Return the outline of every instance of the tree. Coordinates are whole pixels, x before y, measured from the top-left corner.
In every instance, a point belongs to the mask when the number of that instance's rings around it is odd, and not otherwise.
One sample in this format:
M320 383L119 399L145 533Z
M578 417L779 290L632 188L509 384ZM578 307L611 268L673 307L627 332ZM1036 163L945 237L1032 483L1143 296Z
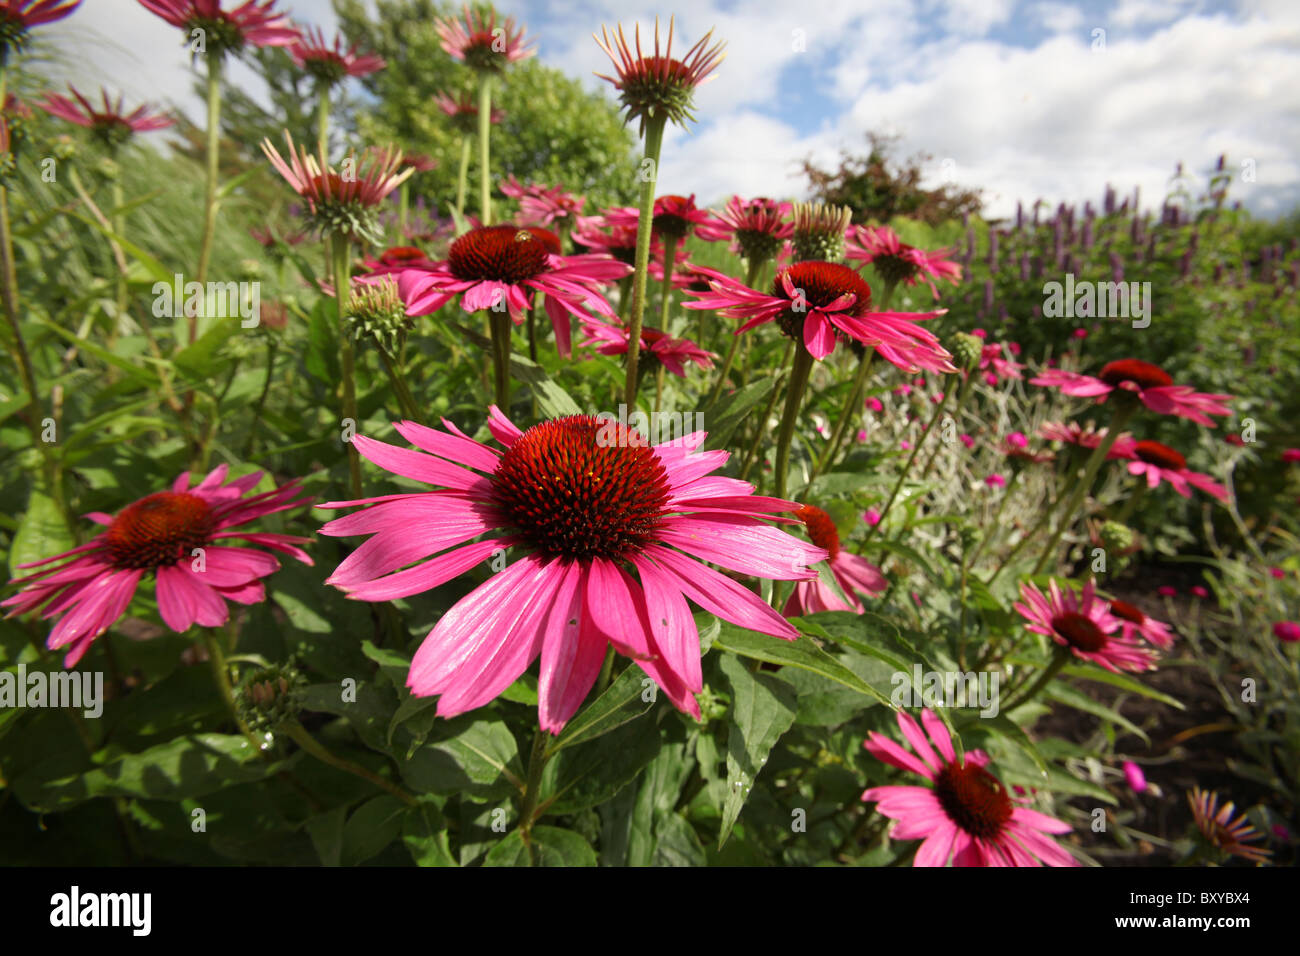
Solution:
M948 184L932 190L921 188L922 165L932 158L926 154L913 156L900 167L894 169L888 157L898 138L869 132L870 153L865 157L853 156L844 151L838 170L831 172L818 168L809 160L803 161L803 171L810 181L814 198L825 203L848 206L853 212L853 221L859 223L872 219L887 222L895 216L904 214L933 226L968 212L977 213L981 204L979 190L962 190Z

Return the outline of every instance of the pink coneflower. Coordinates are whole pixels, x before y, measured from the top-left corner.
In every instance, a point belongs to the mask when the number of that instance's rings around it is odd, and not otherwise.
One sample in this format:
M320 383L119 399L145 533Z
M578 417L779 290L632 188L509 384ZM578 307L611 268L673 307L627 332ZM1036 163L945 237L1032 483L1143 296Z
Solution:
M75 101L59 94L48 93L36 104L52 115L89 129L111 149L115 149L136 133L165 129L175 124L172 119L160 113L150 113L149 105L141 105L129 112L125 111L121 95L115 102L111 100L107 91L101 88L102 107L97 108L74 87L68 87Z
M346 77L361 77L373 74L385 68L386 62L380 55L360 53L354 44L344 49L342 37L336 34L332 45L327 43L320 27L306 29L299 38L288 46L288 52L296 65L327 85L334 85Z
M1094 581L1088 580L1078 596L1071 590L1063 591L1053 579L1046 597L1031 583L1021 583L1021 596L1025 603L1018 603L1013 606L1028 622L1027 630L1051 637L1057 644L1068 648L1080 659L1097 664L1113 672L1150 670L1155 668L1155 654L1120 633L1122 623L1108 612L1108 603L1096 596Z
M575 222L581 214L586 202L585 197L572 195L559 186L549 187L537 184L522 185L511 175L499 186L503 194L520 202L520 222L540 226L565 225Z
M685 377L685 362L692 362L703 369L712 368L716 355L705 350L690 340L671 337L661 331L643 326L641 333L641 353L659 362L668 371L681 378ZM600 354L613 356L626 354L629 346L629 335L627 330L620 326L607 324L586 316L581 322L588 338L580 344L595 347Z
M275 168L296 192L307 200L315 226L323 233L355 234L376 243L380 242L374 211L389 194L415 173L413 168L401 169L402 153L393 147L383 150L366 150L360 159L350 154L351 174L344 177L332 168L322 169L317 159L304 148L295 146L289 132L284 131L290 161L285 161L267 138L262 141L261 148Z
M457 129L464 133L472 133L477 130L478 104L474 94L465 92L458 93L454 96L444 92L433 96L434 104L452 120ZM492 108L489 117L491 124L499 124L504 117L504 110Z
M864 791L862 800L876 802L878 812L897 821L890 836L899 840L923 839L914 859L913 866L974 866L1078 866L1073 856L1044 834L1070 833L1070 825L1023 806L1017 806L1002 783L986 769L989 759L981 750L968 750L959 760L946 726L927 708L920 714L923 727L902 710L897 713L899 729L915 753L873 730L864 743L865 749L882 762L925 778L930 786L877 786Z
M667 195L655 198L652 223L652 235L661 240L674 242L680 247L695 228L707 226L713 222L711 214L705 209L697 208L693 196ZM631 207L616 207L606 211L605 220L610 226L636 230L639 220L639 210Z
M570 314L587 318L584 306L614 320L618 316L595 286L615 281L630 273L630 267L610 257L598 255L558 256L549 251L546 243L528 230L514 225L480 227L462 235L450 247L447 260L425 268L408 269L398 276L399 288L410 316L432 314L459 294L462 309L470 313L505 305L515 323L520 325L536 291L542 294L546 311L552 321L560 354L567 358L571 353Z
M535 55L537 49L526 44L524 37L524 26L516 26L513 17L508 17L498 26L495 11L489 11L486 19L466 5L461 19L447 18L436 20L435 25L443 50L455 59L477 70L484 71L501 72L507 65Z
M230 10L222 10L220 0L138 0L144 7L190 35L196 30L201 30L209 53L236 52L247 44L258 46L288 46L300 38L299 32L283 13L274 9L277 0L247 0Z
M1282 621L1274 623L1273 628L1274 635L1280 640L1286 643L1291 643L1300 642L1300 623L1289 621Z
M878 567L861 557L841 549L838 532L832 519L823 509L806 504L794 512L804 523L809 537L815 545L828 553L828 564L832 574L848 602L838 596L834 589L817 579L797 582L782 612L787 617L828 611L851 611L860 615L865 609L857 595L877 596L888 588L888 583Z
M1121 635L1127 640L1136 642L1138 637L1163 650L1170 648L1174 641L1174 635L1167 624L1149 617L1140 609L1130 603L1112 598L1109 602L1109 613L1121 622Z
M189 471L179 476L168 491L157 492L128 505L115 516L95 511L85 517L107 528L85 544L64 553L19 567L38 567L68 558L74 560L9 582L24 586L0 605L10 608L7 617L26 613L53 599L40 615L44 618L63 615L48 637L49 649L67 648L65 667L75 666L95 639L124 614L142 578L153 573L159 612L166 626L181 634L194 624L217 628L229 619L227 601L250 605L266 599L261 579L280 568L275 557L257 549L224 546L235 539L290 555L309 565L313 560L297 546L311 539L280 534L231 530L263 516L310 503L309 498L294 498L302 490L296 480L271 491L245 498L264 476L260 471L225 484L228 467L222 463L191 489Z
M397 246L386 249L376 258L367 258L362 261L369 275L395 274L409 268L433 266L433 263L421 249L413 246Z
M736 625L791 640L798 634L754 593L702 563L708 561L742 574L794 581L816 576L808 567L827 554L769 525L768 518L796 507L791 501L753 496L752 484L709 474L726 463L727 451L700 452L704 432L654 446L615 420L576 415L544 422L522 433L493 405L488 427L505 452L473 440L444 420L446 432L403 421L394 427L421 450L406 450L359 435L353 440L361 455L387 471L440 487L438 491L326 504L321 507L371 506L328 523L321 533L338 536L372 534L327 580L356 600L383 601L425 592L475 567L500 549L510 549L516 559L445 613L417 651L406 683L416 696L441 695L437 713L448 718L486 704L517 679L540 653L539 716L542 729L557 734L579 706L596 679L608 645L633 658L681 710L700 718L695 694L703 688L698 635L686 599Z
M1300 462L1300 448L1290 448L1284 450L1281 455L1281 461L1285 463L1293 463Z
M988 385L995 385L1001 380L1019 380L1023 377L1020 370L1024 368L1024 364L1005 358L1002 344L991 344L983 346L978 367L981 370L987 370L985 379Z
M1081 397L1094 397L1103 403L1110 393L1118 389L1135 396L1149 409L1160 414L1170 414L1186 418L1209 427L1215 426L1207 415L1229 415L1229 410L1224 403L1233 397L1226 394L1198 393L1188 386L1174 385L1170 376L1156 365L1136 359L1123 359L1106 364L1097 377L1056 369L1046 371L1031 380L1031 384L1060 388L1064 394Z
M1215 791L1206 792L1195 786L1187 795L1196 827L1211 846L1229 856L1236 856L1257 864L1268 863L1272 854L1268 848L1250 845L1264 836L1249 823L1245 814L1233 820L1234 803L1230 801L1219 808L1219 795Z
M26 45L28 32L32 27L55 21L71 14L82 0L0 0L0 67L6 65L10 51L21 51Z
M974 437L966 433L963 433L958 436L962 444L968 449L974 448L975 442Z
M1008 458L1013 459L1013 465L1019 462L1025 462L1033 464L1042 464L1054 460L1054 455L1050 452L1031 452L1028 448L1028 437L1022 432L1017 431L1008 434L1002 439L1001 450Z
M734 194L722 212L709 223L699 225L696 231L698 237L707 241L730 241L738 252L750 261L764 261L773 257L780 251L782 244L793 236L794 226L788 219L792 214L792 204L764 198L745 200Z
M1095 449L1101 445L1107 434L1107 428L1094 429L1090 422L1086 427L1073 422L1067 424L1061 423L1045 423L1040 426L1039 434L1042 438L1077 445L1084 448ZM1111 454L1123 444L1131 448L1132 440L1122 433L1112 447Z
M1117 453L1113 448L1110 457L1129 459L1128 471L1134 476L1145 475L1149 488L1156 488L1162 481L1167 481L1181 497L1191 498L1190 486L1195 487L1223 502L1229 500L1226 487L1214 481L1210 476L1188 470L1184 456L1175 450L1154 440L1135 441L1131 446Z
M407 153L402 156L401 162L402 168L409 168L417 172L425 172L432 171L438 168L439 164L438 160L425 154L419 153Z
M1146 791L1147 787L1147 782L1144 774L1140 766L1131 761L1124 761L1122 767L1126 780L1131 790L1136 793L1142 793Z
M939 292L935 284L934 279L946 280L956 285L961 281L962 273L961 266L945 258L952 254L952 250L939 250L930 252L902 243L897 234L889 227L853 226L848 231L845 258L872 264L885 281L902 282L910 287L922 282L930 287L935 299L939 299Z
M687 293L698 297L698 301L685 303L684 308L700 310L715 309L726 316L748 320L738 329L738 333L775 320L785 335L800 339L814 358L822 360L832 352L838 339L874 348L886 360L909 373L925 369L947 372L957 371L950 361L951 356L933 335L916 323L943 314L946 309L925 313L879 312L871 310L871 288L854 270L841 264L819 261L803 261L778 272L771 295L757 292L718 272L712 273L709 293Z
M628 264L633 264L635 256L637 230L635 224L631 227L611 224L605 216L577 217L571 237L574 241L594 253L609 255ZM652 237L651 257L662 259L664 249L662 243L655 242Z
M662 117L684 128L686 120L693 120L692 108L693 92L699 85L714 78L711 74L725 57L722 42L709 46L711 30L679 59L671 57L674 21L671 17L667 41L661 55L659 36L659 20L655 18L654 55L648 57L642 52L638 25L635 29L635 55L629 47L621 25L613 38L603 26L601 38L592 37L612 61L616 72L614 77L598 73L594 75L613 84L620 94L620 100L626 112L625 121L639 116L643 136L646 118Z

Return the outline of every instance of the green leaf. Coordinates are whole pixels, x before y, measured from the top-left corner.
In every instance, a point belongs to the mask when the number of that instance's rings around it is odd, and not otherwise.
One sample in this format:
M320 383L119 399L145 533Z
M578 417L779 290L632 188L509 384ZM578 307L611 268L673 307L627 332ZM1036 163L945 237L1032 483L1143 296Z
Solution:
M1061 674L1108 684L1169 705L1181 710L1185 709L1184 705L1175 698L1149 687L1130 677L1099 668L1070 664L1061 669Z
M529 673L525 673L517 680L503 691L501 695L506 700L532 707L538 707L537 677Z
M785 666L792 666L816 673L877 700L892 707L888 697L870 685L855 673L817 646L805 635L801 634L796 641L788 641L746 630L724 622L714 647L731 653Z
M1034 744L1021 727L1004 715L988 716L981 716L978 710L970 711L959 711L955 722L956 728L963 736L970 731L999 735L1018 748L1033 764L1045 778L1049 772L1049 767Z
M161 388L159 377L156 373L114 353L89 340L80 338L72 332L46 320L37 318L37 323L53 332L71 344L76 345L81 352L94 356L105 363L123 371L136 383L155 391Z
M1096 701L1074 688L1053 680L1043 691L1044 696L1057 700L1074 708L1101 718L1122 727L1149 744L1149 737L1144 731L1117 711Z
M607 733L640 716L653 707L655 701L645 702L642 698L644 691L643 679L649 679L639 667L630 664L598 698L577 713L568 723L547 752L548 757L564 748L588 741Z
M581 414L582 410L576 401L561 387L551 379L541 367L524 356L512 354L510 361L512 375L529 386L544 417L553 418Z
M718 845L720 849L726 841L763 765L776 742L793 724L797 709L794 689L775 675L751 672L737 657L727 655L720 658L719 665L731 688L732 700L727 749L728 787Z
M163 282L170 286L174 283L174 273L165 268L159 260L113 231L103 226L93 217L70 210L69 214L85 223L108 238L116 242L124 252L142 265L156 282Z
M704 412L704 419L708 424L708 437L702 450L712 450L724 447L740 423L769 396L781 374L778 372L747 385L728 395L724 395Z
M552 867L575 866L597 866L597 859L595 853L587 842L575 832L552 827L539 826L533 828L530 843L525 845L519 830L514 830L497 843L487 855L483 866L535 866Z
M341 865L344 826L347 812L347 806L339 806L329 811L310 818L303 825L311 839L323 866L336 867Z
M353 813L343 828L340 862L342 866L354 866L371 859L397 838L403 827L408 808L402 801L393 796L385 794L370 799Z
M453 867L459 865L450 851L445 819L438 807L428 800L422 800L419 806L408 810L403 822L401 838L418 867Z
M521 790L523 773L515 739L506 725L500 721L461 717L443 726L447 737L419 748L402 766L402 774L407 784L419 792L445 794L463 792L482 798L496 798L509 795L514 790Z
M33 482L26 510L22 516L12 540L9 556L10 578L17 578L33 572L29 569L23 571L19 566L59 555L73 548L75 543L53 498Z
M661 746L661 736L651 717L634 723L626 723L614 731L582 744L564 749L547 766L543 775L541 808L549 813L560 814L571 813L604 803L637 777L656 756Z
M193 343L187 346L173 357L173 366L192 381L201 382L213 377L226 369L233 359L220 357L221 350L229 340L242 329L239 317L216 318L210 328Z

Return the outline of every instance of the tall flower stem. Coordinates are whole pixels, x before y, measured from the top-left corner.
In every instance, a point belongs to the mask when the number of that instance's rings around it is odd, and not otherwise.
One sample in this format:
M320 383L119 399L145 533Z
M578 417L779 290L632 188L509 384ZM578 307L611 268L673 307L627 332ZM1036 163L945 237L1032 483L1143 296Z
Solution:
M409 180L402 183L399 189L399 198L398 231L402 241L405 240L407 224L409 216Z
M196 279L202 285L206 283L209 268L216 218L220 128L220 83L222 71L222 53L210 52L207 57L207 113L205 209ZM189 340L192 344L197 336L197 316L189 316Z
M480 161L480 219L483 226L491 225L490 131L491 121L492 77L491 73L483 72L480 77L478 104L478 130Z
M421 419L419 410L410 391L398 362L388 352L383 346L376 343L376 347L388 376L399 405L403 413L409 420L419 423Z
M959 417L971 390L975 376L969 373L960 388L956 404L952 412L953 423L958 423ZM928 476L938 456L941 446L936 444L919 476L922 481ZM947 383L945 383L945 394L948 389Z
M776 498L785 498L790 448L804 392L815 360L801 340L796 340L794 358L786 388L786 400L778 434L778 441L775 462Z
M1033 575L1041 572L1054 552L1067 527L1073 524L1078 509L1087 491L1091 488L1097 473L1120 434L1120 430L1135 410L1131 401L1117 405L1105 436L1088 460L1083 473L1075 485L1071 494L1059 511L1056 526L1033 569Z
M822 457L816 465L810 478L809 484L828 469L849 429L849 424L856 416L860 415L871 364L876 350L871 349L864 351L848 398L833 429L830 440ZM886 310L892 298L897 281L885 283L878 307L881 311Z
M529 840L534 819L538 814L538 806L543 772L549 759L546 750L546 733L539 728L535 733L530 756L520 816L519 827L525 842Z
M287 722L279 728L303 750L322 762L337 769L351 774L367 781L384 790L409 806L417 806L417 799L402 788L357 763L335 755L317 740L297 722Z
M710 394L707 405L717 402L726 385L727 379L734 362L742 336L740 333L733 333L731 342L715 384ZM754 258L749 264L746 279L746 287L754 288L758 276L766 263L764 259Z
M508 311L498 311L494 309L488 311L493 349L494 379L496 404L508 415L510 392L510 380L509 363L511 348L511 327L512 321Z
M247 441L243 453L244 460L251 460L256 443L258 432L258 424L262 419L262 412L272 383L278 345L278 340L274 337L267 338L266 370L262 388L255 404Z
M468 172L472 148L472 139L467 133L462 139L460 160L457 184L456 202L455 209L458 216L463 216L467 189Z
M209 662L219 692L231 718L256 752L261 752L263 743L254 736L248 726L240 716L236 704L228 667L220 641L211 630L204 628L203 639Z
M664 276L661 284L662 290L661 310L659 324L659 329L665 333L669 332L670 311L672 299L672 279L677 250L675 238L670 236L665 243L664 264Z
M785 351L775 373L773 386L761 415L756 419L753 439L746 453L739 475L741 480L745 480L756 458L759 446L765 433L766 424L770 417L778 394L779 380L785 369L789 366L794 346L793 340L787 340Z
M329 152L330 85L322 80L318 85L317 121L318 131L318 152L322 169L326 169Z
M1018 469L1013 472L1010 480L1006 486L998 507L989 525L990 531L979 540L966 559L966 566L971 569L975 568L975 563L988 541L993 538L1000 527L1002 516L1023 470Z
M1068 662L1071 655L1070 648L1060 645L1056 645L1053 659L1032 684L1022 692L1013 696L1012 700L1002 705L1001 710L1007 713L1033 699L1063 668Z
M638 381L638 369L642 324L646 300L646 289L652 232L654 199L660 155L667 116L662 114L646 118L644 158L650 166L643 165L634 269L631 306L626 322L629 336L624 401L630 411L634 410Z
M342 382L342 418L351 422L354 429L359 425L355 385L355 355L352 341L346 330L347 297L350 289L350 254L347 235L335 232L329 239L332 253L337 317L336 331L340 342L340 362ZM362 496L361 471L359 454L349 440L347 449L351 490L358 498Z
M115 279L115 313L114 322L109 331L108 346L112 351L128 305L128 285L125 271L120 269ZM113 208L111 221L112 232L119 237L124 237L125 227L125 217L121 210L125 201L120 180L115 179L112 184L111 193Z
M879 521L869 529L863 543L864 545L872 539L877 531L883 526L886 518L902 487L920 451L944 410L951 390L946 390L943 398L937 406L933 414L915 444L903 469L899 475L881 512Z

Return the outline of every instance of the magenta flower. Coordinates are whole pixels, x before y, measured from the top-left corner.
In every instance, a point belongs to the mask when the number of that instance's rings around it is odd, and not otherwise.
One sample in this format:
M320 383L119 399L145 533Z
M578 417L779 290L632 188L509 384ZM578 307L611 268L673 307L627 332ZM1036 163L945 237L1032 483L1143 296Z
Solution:
M1157 587L1157 593L1165 597L1171 597L1177 595L1177 589L1171 586L1166 585Z
M1131 761L1124 761L1122 767L1126 780L1131 790L1136 793L1141 793L1145 792L1147 788L1147 784L1145 776L1140 766Z
M879 524L882 517L881 513L876 508L868 508L863 515L863 519L868 525L873 527Z
M1100 446L1107 434L1107 428L1094 429L1091 425L1084 427L1072 422L1067 424L1059 423L1046 423L1039 427L1039 435L1044 439L1064 442L1093 450ZM1114 456L1115 449L1132 446L1133 442L1127 435L1122 434L1112 447L1110 456Z
M1228 489L1207 475L1187 470L1185 457L1175 450L1156 441L1144 440L1120 450L1112 449L1109 457L1129 459L1128 471L1134 476L1145 475L1149 488L1156 488L1162 481L1167 481L1181 497L1190 498L1190 485L1224 502L1228 500Z
M870 397L863 403L874 412L878 413L884 411L884 405L878 398Z
M970 435L966 433L963 433L958 436L962 444L968 449L974 448L975 443L975 439Z
M782 612L787 617L829 611L849 611L861 615L865 609L857 595L877 596L888 588L888 582L878 567L859 556L841 549L838 532L832 519L823 509L805 504L794 512L804 523L810 538L816 546L827 551L830 570L848 602L840 598L832 588L817 579L797 582Z
M288 52L296 65L327 84L334 84L346 77L361 77L373 74L385 68L387 62L378 55L360 53L354 44L344 49L342 37L336 34L332 45L327 43L320 28L316 27L307 30L297 39L288 46Z
M696 228L709 227L714 221L709 211L696 206L694 196L667 195L656 198L653 209L652 235L660 240L676 242L679 247ZM609 225L635 231L639 222L639 210L632 207L614 207L606 211L605 220Z
M949 732L938 717L926 708L920 715L924 728L903 711L896 713L900 731L915 753L873 730L864 743L865 749L882 762L925 778L930 786L877 786L864 791L862 800L877 802L877 812L897 821L890 836L898 840L923 839L912 864L920 867L953 866L1078 866L1073 856L1044 834L1070 833L1070 825L1024 806L1017 806L1002 783L986 769L989 759L981 750L970 750L958 759Z
M212 52L222 54L227 51L237 51L246 44L257 46L288 46L299 39L300 34L283 13L274 9L277 0L247 0L230 10L222 10L220 0L138 0L146 9L189 34L196 30L202 30L206 45Z
M1220 796L1214 791L1206 792L1195 786L1187 795L1193 814L1193 822L1209 844L1224 853L1258 864L1269 862L1272 854L1268 848L1252 845L1264 835L1250 824L1245 813L1234 819L1234 803L1230 801L1219 807Z
M570 314L589 318L584 306L614 320L618 316L594 286L620 279L631 272L631 267L610 257L597 255L558 256L549 251L545 242L529 230L516 226L503 225L476 228L459 237L450 247L447 260L425 268L411 268L398 275L399 290L410 316L426 315L435 312L459 294L461 308L468 313L505 306L516 324L522 323L525 311L531 307L534 292L540 292L555 331L558 352L567 359L571 354Z
M527 45L524 38L524 26L516 26L513 17L507 17L498 27L495 12L490 10L485 20L478 11L465 5L462 19L448 18L436 20L435 25L443 50L455 59L478 70L501 72L507 65L535 55L536 49Z
M706 34L679 59L672 57L674 21L671 17L667 40L661 55L659 33L659 22L656 17L653 56L647 56L642 52L638 24L634 33L634 54L620 25L612 38L602 26L602 38L594 38L613 63L616 75L594 74L614 85L620 94L620 100L626 112L625 120L640 117L642 136L646 118L660 115L683 128L687 120L693 120L692 109L693 92L701 84L715 78L712 73L725 57L722 42L709 47L712 31Z
M699 301L684 303L684 308L700 310L717 309L722 315L746 320L736 334L775 320L785 335L800 339L814 358L822 360L832 352L837 340L873 347L886 360L909 373L925 369L954 373L951 357L934 335L916 323L943 314L946 309L925 313L880 312L871 309L871 288L853 269L840 264L818 261L803 261L778 272L771 295L755 291L720 273L712 272L708 293L689 292Z
M48 636L49 649L67 648L65 667L75 666L95 639L124 614L142 578L153 573L159 612L166 626L181 634L194 624L217 628L229 619L227 601L250 605L266 599L262 579L280 568L277 559L261 550L224 546L237 540L289 555L310 566L312 559L297 546L311 539L280 534L232 530L266 515L309 504L310 498L294 498L302 490L296 480L266 493L244 498L264 477L259 471L225 484L228 467L222 463L191 489L189 471L179 475L169 491L156 492L127 506L115 516L95 511L85 517L107 528L86 544L19 568L41 567L70 557L74 560L9 582L23 587L0 605L11 608L6 616L20 615L49 602L41 617L63 616Z
M1281 641L1287 643L1291 643L1300 642L1300 623L1289 621L1284 621L1280 622L1276 622L1273 626L1274 635Z
M304 148L295 145L289 132L284 132L290 160L284 160L269 139L264 139L261 148L274 167L297 193L308 201L313 213L330 218L347 211L347 207L373 209L416 171L412 167L398 172L402 164L402 152L391 147L386 150L367 150L360 159L350 157L354 167L351 175L341 175L332 168L322 169L317 159Z
M1094 397L1103 403L1111 392L1119 389L1135 396L1149 409L1159 414L1170 414L1186 418L1209 427L1215 427L1208 415L1229 415L1229 410L1225 403L1233 398L1226 394L1198 393L1188 386L1174 385L1170 376L1157 366L1137 359L1124 359L1109 363L1102 368L1098 378L1057 369L1048 370L1031 380L1031 384L1060 388L1064 394L1081 397Z
M0 67L6 65L10 51L20 51L26 46L28 39L27 34L32 27L59 20L71 14L82 0L0 0Z
M519 200L520 206L520 222L542 226L549 226L556 223L566 224L575 222L581 213L586 201L585 197L571 195L558 186L550 187L533 184L526 186L520 184L512 174L499 186L505 196Z
M1270 575L1274 578L1280 580L1285 577L1285 573L1282 568L1273 567L1269 569Z
M784 242L794 236L794 225L789 219L793 211L792 204L763 198L745 200L733 195L722 212L709 223L701 224L696 231L698 237L707 241L730 241L736 251L750 261L764 261L773 257L779 252Z
M1300 462L1300 448L1290 448L1284 450L1281 455L1282 462L1287 463L1293 463Z
M1207 589L1199 585L1194 585L1189 590L1194 596L1200 599L1205 599L1209 597L1209 593Z
M978 367L981 370L988 370L986 377L987 384L994 385L1001 380L1019 380L1023 377L1020 370L1024 368L1024 364L1005 358L1002 344L991 344L983 346Z
M421 450L406 450L359 435L354 440L358 453L385 470L439 487L437 491L325 504L330 508L371 506L326 524L321 533L333 535L373 534L327 580L356 600L385 601L428 591L509 548L517 557L443 615L414 656L407 683L416 696L440 695L437 713L450 718L493 700L540 656L539 717L542 729L557 734L576 711L595 681L608 645L634 659L682 711L700 717L696 694L703 689L698 633L685 599L738 626L792 640L797 632L755 594L702 562L708 561L744 575L795 581L816 576L807 566L824 559L827 553L767 524L770 516L794 509L793 502L754 496L748 483L711 474L729 458L726 451L700 452L704 432L650 447L638 433L613 420L582 416L555 419L521 432L493 406L488 427L505 452L473 440L444 420L445 432L403 420L394 427Z
M478 103L476 98L472 93L462 92L453 96L444 92L433 96L434 102L443 113L450 117L461 132L472 133L477 129ZM493 108L490 113L490 123L498 125L504 117L504 110ZM504 184L502 188L506 192Z
M1049 596L1045 596L1031 583L1021 583L1021 595L1025 603L1016 603L1013 608L1029 621L1027 630L1051 637L1057 644L1068 648L1080 659L1097 664L1114 672L1151 670L1156 666L1153 653L1121 633L1121 622L1109 612L1107 602L1096 596L1094 583L1090 578L1078 596L1071 590L1062 591L1055 580L1050 583Z
M923 282L931 288L934 299L939 299L939 293L934 279L946 280L955 285L960 282L962 275L961 266L947 259L953 250L925 251L901 242L897 234L889 227L852 226L847 232L845 258L872 264L885 281L901 281L910 287Z
M666 370L681 378L685 377L685 362L692 362L703 369L712 368L716 355L705 350L690 340L670 337L664 332L644 326L641 332L641 352L662 364ZM585 346L594 346L600 354L613 356L627 354L630 336L624 327L607 324L591 317L584 317L582 321L583 328L589 338L580 343Z
M50 114L90 130L112 148L119 146L135 133L159 130L171 127L175 122L161 113L151 113L148 105L141 105L129 112L125 111L121 95L115 102L110 100L107 91L101 88L102 105L98 109L74 87L68 87L74 99L49 92L36 104Z
M1175 637L1167 624L1149 617L1137 607L1127 602L1111 598L1109 605L1110 614L1120 621L1122 635L1126 640L1135 641L1140 637L1156 647L1166 650L1172 646Z
M989 487L1005 487L1006 483L1005 478L1000 474L994 473L985 477L984 482Z

